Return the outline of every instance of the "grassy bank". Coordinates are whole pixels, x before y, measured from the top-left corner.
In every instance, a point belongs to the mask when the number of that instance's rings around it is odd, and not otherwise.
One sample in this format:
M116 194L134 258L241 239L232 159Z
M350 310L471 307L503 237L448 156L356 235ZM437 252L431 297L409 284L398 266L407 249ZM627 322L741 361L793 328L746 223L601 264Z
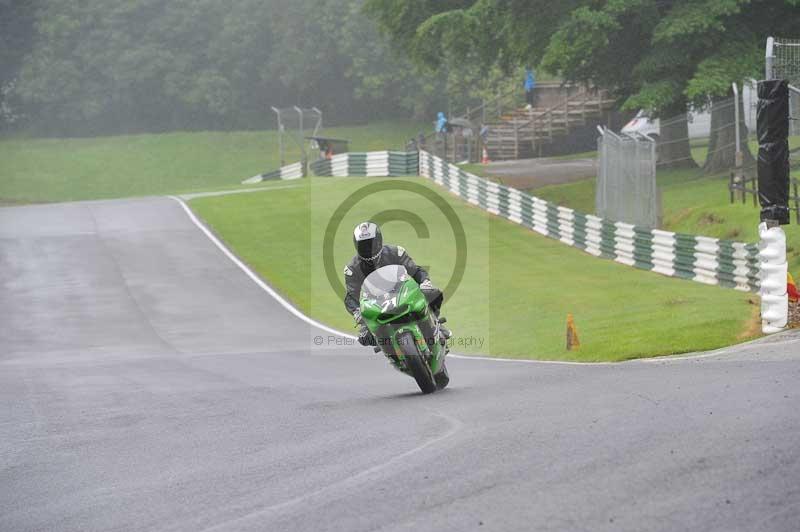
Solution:
M0 141L0 204L96 199L164 194L237 185L242 179L279 167L278 138L275 131L254 132L184 132L95 138L39 139L9 139ZM351 140L351 151L379 150L404 147L406 141L426 125L410 122L402 123L392 122L345 128L326 128L323 135ZM299 161L299 149L288 141L286 163Z
M750 295L661 276L592 257L468 205L424 179L402 179L433 191L454 208L466 236L467 257L463 281L444 309L458 338L483 338L484 345L458 346L456 350L514 357L590 361L615 360L716 348L750 337L754 330L754 307ZM389 221L384 226L387 241L404 245L418 262L427 266L436 284L446 285L454 268L456 248L449 223L434 205L406 191L387 191L359 203L340 217L334 211L349 195L378 180L361 178L311 179L294 189L195 199L189 203L231 247L234 251L303 311L324 322L345 330L352 330L352 320L345 312L340 298L328 284L322 257L322 239L331 218L340 222L335 240L333 265L337 279L342 277L341 269L352 255L351 228L358 222L385 210L407 209L418 215L431 232L418 234L407 222ZM565 321L568 313L574 314L583 347L575 353L565 350Z
M753 206L751 196L745 205L740 202L731 204L728 188L729 174L711 176L703 174L701 168L681 170L659 170L657 177L658 185L662 192L664 229L672 231L750 242L758 241L757 227L760 209ZM590 179L570 184L549 186L537 189L533 194L555 203L588 213L595 212L596 179ZM792 225L783 227L787 236L790 271L800 272L800 225L796 224L793 213ZM699 165L704 160L707 148L701 145L693 147L693 155ZM800 146L800 137L792 139L792 146ZM793 176L800 178L800 171L794 171Z

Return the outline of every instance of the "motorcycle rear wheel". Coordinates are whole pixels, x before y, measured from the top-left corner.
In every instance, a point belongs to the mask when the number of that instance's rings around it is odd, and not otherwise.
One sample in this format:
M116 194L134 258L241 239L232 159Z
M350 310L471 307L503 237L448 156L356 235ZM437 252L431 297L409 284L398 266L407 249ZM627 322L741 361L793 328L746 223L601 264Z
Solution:
M397 339L404 356L406 366L416 381L423 394L429 394L437 390L437 384L431 372L430 368L419 351L413 336L411 333L404 333Z

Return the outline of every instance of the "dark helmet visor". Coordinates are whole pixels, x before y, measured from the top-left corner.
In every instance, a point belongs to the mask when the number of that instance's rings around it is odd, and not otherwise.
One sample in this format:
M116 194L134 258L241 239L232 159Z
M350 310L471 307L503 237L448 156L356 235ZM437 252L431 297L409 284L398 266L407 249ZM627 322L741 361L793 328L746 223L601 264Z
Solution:
M371 259L378 254L382 246L380 244L378 238L371 238L373 239L368 239L357 242L357 252L359 256L363 259Z

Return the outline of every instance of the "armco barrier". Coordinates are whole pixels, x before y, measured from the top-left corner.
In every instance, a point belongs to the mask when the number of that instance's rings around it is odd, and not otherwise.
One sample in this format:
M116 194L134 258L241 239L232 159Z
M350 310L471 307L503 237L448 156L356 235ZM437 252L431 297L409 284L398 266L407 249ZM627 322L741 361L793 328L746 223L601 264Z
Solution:
M556 205L521 191L475 176L426 152L419 152L419 175L430 179L471 203L490 212L596 256L608 258L624 264L670 276L752 292L758 291L760 269L757 245L648 229L619 222L613 222Z
M305 176L305 170L302 162L299 162L284 166L277 170L252 177L243 181L242 184L252 184L268 180L277 179L288 180L301 178Z
M311 171L317 176L373 176L377 177L418 175L418 156L416 152L405 152L383 151L381 152L357 153L348 153L338 154L329 159L318 160L311 164Z
M380 177L418 175L428 178L474 205L544 235L594 255L646 270L699 282L753 292L759 292L761 271L757 245L649 229L620 222L614 222L559 206L523 192L468 173L427 152L383 152L345 153L311 163L310 168L316 176L373 176ZM302 174L302 166L298 163L280 169L278 176Z

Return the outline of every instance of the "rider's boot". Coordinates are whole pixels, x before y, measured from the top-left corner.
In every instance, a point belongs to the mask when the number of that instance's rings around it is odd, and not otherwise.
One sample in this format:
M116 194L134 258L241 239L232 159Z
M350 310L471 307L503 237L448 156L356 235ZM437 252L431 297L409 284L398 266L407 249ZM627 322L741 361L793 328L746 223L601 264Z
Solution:
M445 317L441 316L438 319L440 331L445 339L445 340L449 339L452 335L452 333L448 328L443 325L447 320Z
M449 353L450 350L449 339L452 335L452 332L442 324L447 321L445 317L438 317L438 324L440 335L440 342L445 350L445 354Z

